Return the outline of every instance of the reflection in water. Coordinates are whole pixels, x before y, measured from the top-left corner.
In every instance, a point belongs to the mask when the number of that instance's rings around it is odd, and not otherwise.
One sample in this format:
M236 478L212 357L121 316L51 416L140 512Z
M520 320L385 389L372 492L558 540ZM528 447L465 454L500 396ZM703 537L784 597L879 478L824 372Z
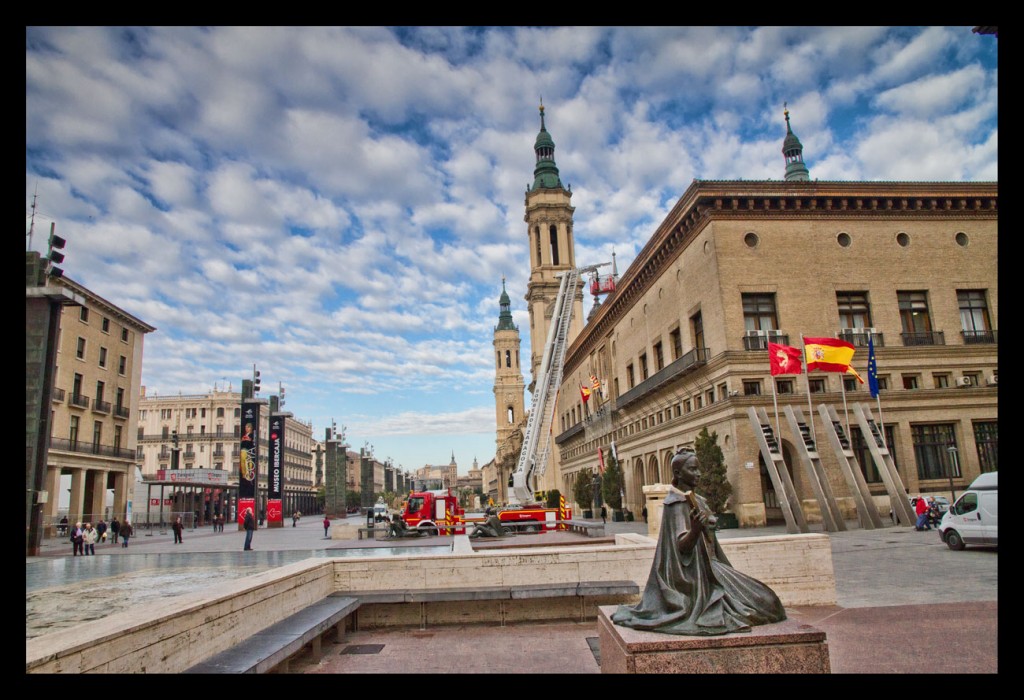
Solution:
M26 640L118 613L148 602L200 591L217 583L255 574L308 558L437 555L451 552L451 544L439 546L344 548L325 550L296 550L240 553L236 552L153 554L115 556L67 557L31 561L26 565Z

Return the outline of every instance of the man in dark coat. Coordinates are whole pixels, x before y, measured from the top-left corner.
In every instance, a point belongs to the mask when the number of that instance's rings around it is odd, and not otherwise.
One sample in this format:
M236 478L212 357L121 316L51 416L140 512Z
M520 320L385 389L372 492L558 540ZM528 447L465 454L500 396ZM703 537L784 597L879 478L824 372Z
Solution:
M255 530L255 521L252 510L251 508L247 508L244 515L243 526L246 532L244 547L244 551L248 551L252 550L251 544L254 530Z

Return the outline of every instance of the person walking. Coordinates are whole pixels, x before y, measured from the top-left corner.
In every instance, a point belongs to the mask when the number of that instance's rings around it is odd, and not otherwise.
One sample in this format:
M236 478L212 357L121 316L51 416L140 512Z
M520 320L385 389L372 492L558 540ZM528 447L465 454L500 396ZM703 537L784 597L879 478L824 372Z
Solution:
M71 529L70 536L70 540L73 546L73 557L83 553L83 536L82 523L77 521Z
M648 522L648 513L646 505L644 505L642 509L642 515L644 523Z
M606 508L603 504L601 507L600 513L602 520L603 524L606 524L606 519L607 513Z
M254 530L256 526L252 508L247 508L244 515L243 524L246 533L243 551L251 551L252 549L251 544Z
M61 518L58 527L58 532L59 536L68 536L68 519L66 515Z
M82 533L83 543L83 555L95 555L95 545L98 536L96 530L91 523L87 522Z
M115 515L110 523L109 527L112 537L112 544L117 544L119 536L120 523Z
M329 517L325 515L323 522L324 534L325 540L328 536L328 531L330 526L330 522Z
M931 527L928 522L928 515L929 509L927 501L925 497L921 494L918 498L915 504L915 510L917 517L915 528L918 531L927 530L931 530Z
M101 544L106 542L107 532L108 527L106 522L101 518L96 526L97 538L97 542Z
M184 528L181 517L179 515L175 521L172 525L172 530L174 534L174 544L182 543L182 535Z
M127 548L130 538L133 534L133 528L129 520L126 519L119 529L119 533L122 539L122 548Z

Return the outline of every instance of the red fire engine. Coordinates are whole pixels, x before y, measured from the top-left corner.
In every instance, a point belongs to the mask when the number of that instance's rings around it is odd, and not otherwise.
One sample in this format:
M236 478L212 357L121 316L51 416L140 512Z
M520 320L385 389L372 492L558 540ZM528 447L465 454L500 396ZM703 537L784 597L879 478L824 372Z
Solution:
M457 497L448 489L417 492L411 492L400 515L408 527L420 529L432 535L445 534L465 534L465 511L458 503Z

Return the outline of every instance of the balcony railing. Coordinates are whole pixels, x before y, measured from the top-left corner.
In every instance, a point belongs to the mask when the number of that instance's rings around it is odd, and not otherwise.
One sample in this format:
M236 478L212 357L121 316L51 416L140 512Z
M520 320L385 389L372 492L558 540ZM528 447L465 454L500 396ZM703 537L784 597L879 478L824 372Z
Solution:
M84 408L88 408L90 403L90 398L84 395L72 393L69 397L69 405Z
M997 343L997 331L993 330L987 331L978 331L980 330L968 331L966 330L961 332L965 344L990 344Z
M185 451L183 454L183 459L188 460L194 460L197 454L193 451Z
M842 329L838 334L838 338L850 343L856 347L862 348L866 348L870 338L874 347L880 347L884 346L884 339L883 334L866 329Z
M935 331L933 332L900 333L904 347L905 346L945 345L943 331Z
M111 411L111 406L110 402L102 401L98 399L94 399L92 403L92 411L100 413L109 414Z
M51 401L62 403L64 401L66 393L64 389L54 387L52 390Z
M113 410L115 417L127 419L129 416L130 411L128 407L124 406L115 406Z
M91 454L133 460L135 459L135 452L124 448L95 444L77 440L73 441L68 439L54 438L50 438L50 448L53 449L86 454Z
M706 364L710 353L707 347L692 350L671 363L661 370L620 396L615 402L615 410L619 410L656 390L665 384L693 371Z
M767 342L789 345L789 336L777 331L767 331L765 335L758 334L756 335L744 335L743 339L744 343L744 349L750 351L767 350Z

